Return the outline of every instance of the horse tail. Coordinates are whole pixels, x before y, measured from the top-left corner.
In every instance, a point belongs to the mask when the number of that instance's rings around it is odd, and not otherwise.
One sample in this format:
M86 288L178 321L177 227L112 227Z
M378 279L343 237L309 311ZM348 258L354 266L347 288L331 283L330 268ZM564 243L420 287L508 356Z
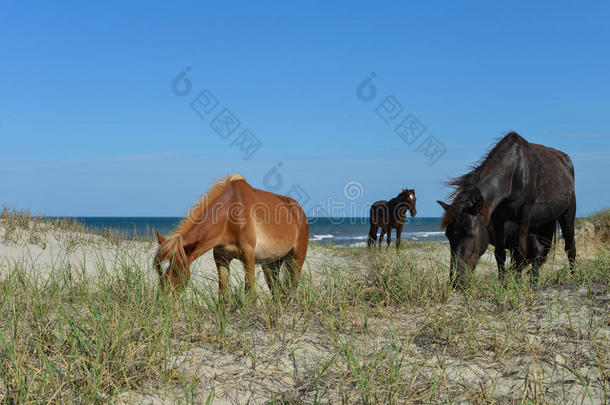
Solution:
M549 249L553 249L553 262L555 262L555 257L557 249L556 249L558 241L558 221L554 220L553 235L552 233L551 240L549 245Z
M297 288L301 275L302 268L306 258L307 254L309 239L309 224L306 216L300 206L298 207L302 213L299 223L299 233L296 244L293 251L293 262L287 261L290 265L288 267L289 275L285 270L283 279L285 283L289 283L290 288L295 289Z

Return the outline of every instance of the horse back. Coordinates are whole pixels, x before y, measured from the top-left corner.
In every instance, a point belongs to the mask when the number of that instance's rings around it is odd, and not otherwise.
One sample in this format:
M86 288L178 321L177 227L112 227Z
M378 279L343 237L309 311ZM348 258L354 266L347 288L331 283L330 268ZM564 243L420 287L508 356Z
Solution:
M544 176L549 176L553 175L559 179L569 183L574 184L574 168L570 156L559 150L542 145L536 144L530 144L536 154L541 166L541 174Z
M549 222L549 220L557 218L569 209L574 207L576 203L575 188L574 169L573 164L569 156L563 152L546 146L535 144L531 144L532 149L538 161L538 171L536 181L536 200L532 214L532 223L536 225Z
M559 216L575 203L574 180L574 167L568 155L558 150L542 145L530 143L516 135L507 137L501 154L496 155L502 157L494 162L498 169L504 167L504 178L510 182L509 194L504 197L494 212L510 220L515 220L520 214L522 207L529 205L532 211L530 216L532 225L547 223ZM495 173L502 178L501 170Z
M251 186L244 180L232 181L232 205L242 207L243 216L239 219L244 232L251 233L250 238L272 240L279 245L293 246L301 234L303 227L309 227L305 212L297 201L289 197L258 189Z
M372 205L370 209L370 224L377 226L383 226L387 225L390 221L390 209L388 205L388 200L379 200Z

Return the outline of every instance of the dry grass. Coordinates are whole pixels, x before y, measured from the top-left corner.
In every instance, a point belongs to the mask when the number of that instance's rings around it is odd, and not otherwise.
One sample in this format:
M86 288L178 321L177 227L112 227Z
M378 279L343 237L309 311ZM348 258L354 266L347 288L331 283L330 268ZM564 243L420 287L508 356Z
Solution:
M24 210L16 210L4 206L0 212L0 222L3 226L4 232L0 237L0 241L9 244L23 245L28 244L42 247L46 247L46 242L45 238L51 231L54 236L58 236L64 238L69 238L76 243L87 243L102 237L104 241L118 246L127 239L123 234L113 229L109 228L98 231L79 222L74 219L68 218L51 218L43 216L33 216L30 211ZM145 236L135 235L130 239L134 240L145 241L152 240L152 236Z
M309 266L292 301L283 304L273 301L265 288L259 288L254 303L244 296L241 272L234 278L228 308L224 310L218 305L215 279L191 283L185 294L174 301L159 294L155 272L125 248L125 241L104 240L99 249L114 249L120 258L111 265L100 264L94 272L78 271L60 260L44 278L28 261L16 261L0 282L0 399L5 403L73 403L140 402L197 403L224 401L231 403L407 403L411 402L538 403L608 403L610 344L610 252L601 250L594 258L579 260L575 275L568 275L562 259L542 268L540 286L532 287L526 278L514 278L500 284L490 266L484 264L464 291L455 292L447 288L446 245L440 243L410 244L406 249L369 252L363 249L315 248L327 258ZM6 212L0 219L11 243L32 243L32 232L44 240L47 226L66 235L86 234L85 230Z

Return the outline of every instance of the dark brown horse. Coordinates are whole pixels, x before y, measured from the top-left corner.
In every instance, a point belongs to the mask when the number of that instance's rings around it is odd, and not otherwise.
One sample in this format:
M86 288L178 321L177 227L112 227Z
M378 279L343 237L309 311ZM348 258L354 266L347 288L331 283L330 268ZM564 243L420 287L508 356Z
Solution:
M453 180L448 184L455 187L452 204L441 204L445 210L442 223L451 247L450 271L454 285L461 283L465 270L475 268L479 257L481 233L486 231L491 220L495 234L494 243L500 278L505 276L505 222L513 222L517 228L516 233L515 265L519 268L526 264L526 252L528 230L533 226L548 224L555 220L559 221L565 241L565 247L572 271L576 254L574 238L574 225L576 206L573 165L568 155L560 151L541 145L529 143L515 132L511 132L499 141L480 164L467 174Z
M163 290L181 291L190 278L190 267L195 259L212 249L219 276L219 298L226 301L226 290L229 277L229 264L234 258L243 262L246 275L245 286L247 291L252 290L255 280L255 264L261 264L266 281L274 296L278 294L278 287L282 287L279 276L282 264L286 264L287 278L287 290L296 289L307 252L309 233L309 226L305 213L299 204L291 198L256 189L250 186L241 175L231 175L215 184L178 228L175 234L166 239L157 232L159 246L154 262Z
M539 269L544 263L552 246L553 241L556 234L556 220L549 223L536 226L531 226L528 231L526 247L526 256L524 266L532 264L532 280L538 280ZM496 233L492 225L493 221L489 221L486 231L477 232L475 243L477 247L477 261L485 253L489 245L495 245ZM518 246L517 224L510 222L505 222L504 227L504 247L509 250L514 264ZM441 206L446 207L445 202L437 201ZM452 280L455 274L451 274ZM498 257L496 254L496 261Z
M391 237L392 229L396 229L397 235L396 247L399 248L401 241L401 236L404 224L407 214L407 209L413 218L417 215L415 189L403 189L396 197L388 201L384 200L378 201L371 206L370 213L370 228L368 242L369 247L375 246L378 228L382 228L379 237L379 246L381 246L384 236L387 232L387 242L388 248L391 243Z

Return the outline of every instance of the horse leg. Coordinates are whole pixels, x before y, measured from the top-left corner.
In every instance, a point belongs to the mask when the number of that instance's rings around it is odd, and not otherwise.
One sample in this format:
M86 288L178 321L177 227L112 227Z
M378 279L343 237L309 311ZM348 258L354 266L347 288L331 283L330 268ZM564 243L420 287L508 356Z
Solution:
M248 249L243 249L242 258L241 258L244 265L245 275L245 289L246 293L250 294L254 294L255 280L255 260L254 249L250 248Z
M381 248L386 231L385 226L384 228L382 225L381 230L379 237L379 248Z
M371 222L367 244L369 248L374 246L376 244L377 234L378 227Z
M396 246L397 250L400 246L401 242L401 236L403 228L403 226L398 226L396 229L396 236L397 240L396 242Z
M504 245L504 222L500 220L492 218L493 222L493 226L495 234L494 241L494 255L497 263L499 279L504 280L506 273L505 263L506 257L506 253Z
M542 245L542 253L540 259L540 265L544 264L552 246L554 237L556 233L557 224L555 220L541 227L540 235L538 239Z
M303 227L300 232L300 236L293 251L285 258L286 266L285 280L286 288L285 293L288 295L294 293L297 289L305 259L306 258L309 239L309 228L308 225Z
M516 266L517 271L522 272L524 267L527 265L527 244L528 234L530 222L531 210L527 209L523 209L521 213L521 217L517 223L517 230L518 242L517 247L515 251L514 258Z
M274 299L280 298L278 296L278 291L281 287L279 280L279 275L283 260L278 260L271 263L263 264L262 267L266 282Z
M286 264L286 269L284 275L284 283L285 287L283 291L285 297L286 297L293 293L297 289L300 278L301 270L304 260L304 256L302 255L300 256L292 252L285 260Z
M544 255L545 257L544 249L545 249L543 245L536 235L528 235L527 250L526 254L528 263L528 265L530 261L532 266L531 273L531 277L530 282L534 284L538 284L539 274L539 269L544 261Z
M391 244L392 227L388 227L387 232L387 248L389 248Z
M538 282L539 274L539 269L545 262L552 245L556 226L555 219L549 223L539 226L538 233L534 238L536 243L532 243L532 249L535 249L535 256L532 265L532 281L536 283ZM528 250L531 248L528 245Z
M231 258L226 255L222 253L217 249L213 249L213 255L217 269L219 278L219 302L222 302L226 307L227 301L227 286L229 282L230 272L230 266Z
M574 204L573 206L569 208L567 212L561 215L558 219L560 225L564 240L565 244L565 250L567 254L569 262L569 266L570 274L573 274L576 255L576 248L574 236L575 208L576 209Z

